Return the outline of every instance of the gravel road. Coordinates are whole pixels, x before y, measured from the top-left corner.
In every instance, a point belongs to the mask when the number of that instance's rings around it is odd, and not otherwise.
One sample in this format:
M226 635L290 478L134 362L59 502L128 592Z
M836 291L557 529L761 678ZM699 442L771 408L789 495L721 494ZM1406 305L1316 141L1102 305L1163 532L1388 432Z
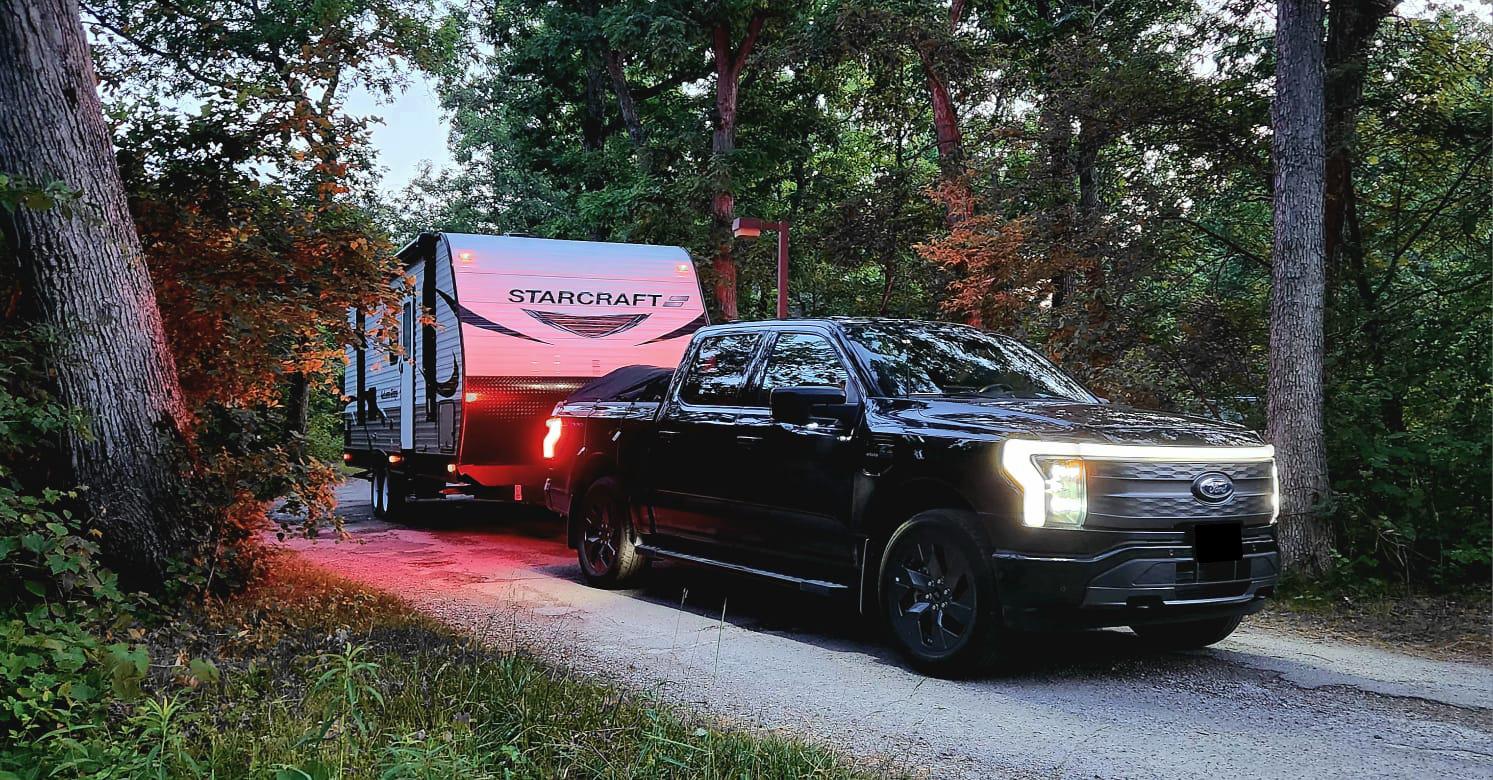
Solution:
M394 526L371 519L364 482L350 482L338 492L351 541L289 542L309 563L399 594L441 620L500 644L519 646L579 670L740 725L793 732L842 750L874 767L935 777L1493 777L1493 670L1486 666L1432 661L1361 646L1312 641L1245 627L1212 650L1184 653L1145 653L1126 630L1026 636L1015 658L993 677L967 681L932 680L908 671L847 605L747 579L686 566L656 565L642 590L610 592L588 588L550 516L516 508L470 503L420 507L416 525Z

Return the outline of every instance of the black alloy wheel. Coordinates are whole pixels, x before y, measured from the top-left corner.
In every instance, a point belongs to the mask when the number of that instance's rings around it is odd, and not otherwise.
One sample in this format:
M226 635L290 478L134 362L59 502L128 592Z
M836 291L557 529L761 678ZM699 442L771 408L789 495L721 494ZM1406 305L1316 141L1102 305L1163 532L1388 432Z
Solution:
M636 549L628 510L619 482L607 476L590 485L583 498L576 519L579 523L578 556L583 575L590 584L608 588L625 587L636 579L645 562L643 555Z
M968 520L958 513L939 510L922 513L903 525L893 536L883 557L880 585L886 625L898 647L915 667L932 674L953 676L979 671L991 660L1001 630L991 571L982 567L984 545Z

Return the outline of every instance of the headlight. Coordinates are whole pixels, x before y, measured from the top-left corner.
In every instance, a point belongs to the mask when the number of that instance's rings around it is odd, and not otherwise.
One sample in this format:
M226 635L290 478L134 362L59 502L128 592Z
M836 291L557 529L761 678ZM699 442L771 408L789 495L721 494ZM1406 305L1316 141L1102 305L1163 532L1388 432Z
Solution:
M1074 458L1051 458L1039 457L1034 460L1043 479L1044 526L1077 527L1082 525L1086 515L1087 506L1084 461Z

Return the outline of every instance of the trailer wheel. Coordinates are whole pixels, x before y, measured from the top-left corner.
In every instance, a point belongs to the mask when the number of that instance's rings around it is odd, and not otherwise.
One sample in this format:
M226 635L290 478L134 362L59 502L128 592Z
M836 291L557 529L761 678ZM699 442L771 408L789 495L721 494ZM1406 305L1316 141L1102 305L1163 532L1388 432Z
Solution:
M381 466L376 466L369 473L370 495L370 502L372 509L372 513L375 518L382 519L386 517L388 504L388 476L387 467Z
M391 470L387 470L384 485L383 509L385 518L392 522L401 522L408 517L410 506L411 480L407 475Z
M583 575L589 584L607 589L628 587L638 577L645 565L645 558L636 548L635 537L625 496L620 485L614 478L604 477L591 484L582 498L578 520L582 529L577 550Z

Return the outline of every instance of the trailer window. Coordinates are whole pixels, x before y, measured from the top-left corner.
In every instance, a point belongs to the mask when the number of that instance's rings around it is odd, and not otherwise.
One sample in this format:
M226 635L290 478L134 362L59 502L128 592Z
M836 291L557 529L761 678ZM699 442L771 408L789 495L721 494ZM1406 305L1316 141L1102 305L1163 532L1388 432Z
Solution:
M739 402L747 377L747 370L762 334L730 334L703 339L681 387L680 398L690 404L731 406Z
M414 305L413 301L406 301L402 311L401 334L401 343L405 359L412 360L414 353L414 334L415 328Z

